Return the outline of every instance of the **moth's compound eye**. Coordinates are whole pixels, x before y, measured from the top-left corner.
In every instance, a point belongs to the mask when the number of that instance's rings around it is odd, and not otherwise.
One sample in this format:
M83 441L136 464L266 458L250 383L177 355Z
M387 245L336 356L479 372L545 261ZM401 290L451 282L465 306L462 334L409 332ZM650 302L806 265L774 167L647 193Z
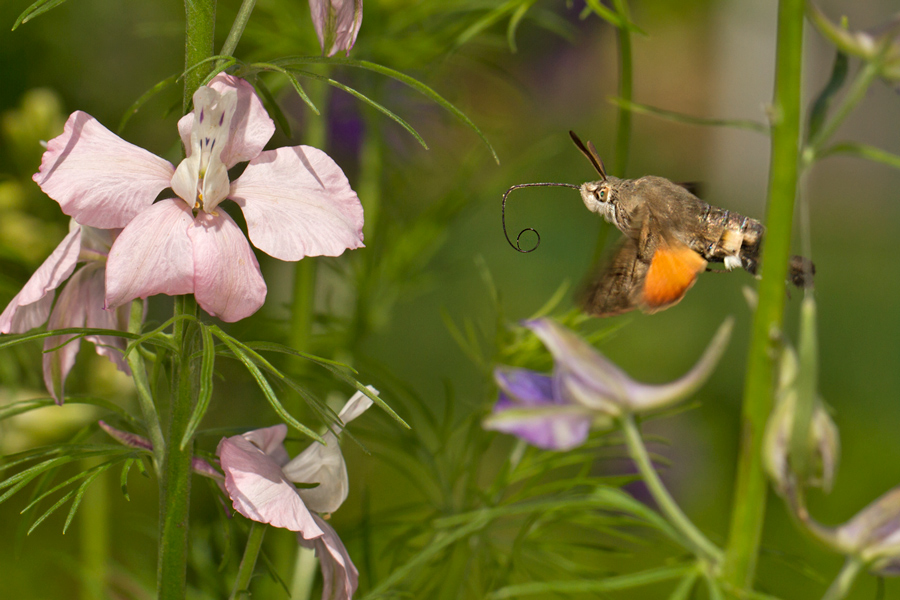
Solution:
M599 200L605 202L607 198L607 188L602 188L597 192L597 196Z

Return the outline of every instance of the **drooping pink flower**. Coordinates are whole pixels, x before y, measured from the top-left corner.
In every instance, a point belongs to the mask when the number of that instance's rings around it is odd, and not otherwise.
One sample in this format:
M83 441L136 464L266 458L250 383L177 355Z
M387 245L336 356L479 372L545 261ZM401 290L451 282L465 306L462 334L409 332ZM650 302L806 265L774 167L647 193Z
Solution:
M102 230L80 225L73 220L70 224L70 232L13 299L0 316L0 333L23 333L47 322L49 330L80 327L127 330L129 311L127 305L115 310L104 310L104 285L106 258L118 230ZM58 404L63 404L65 381L74 364L80 345L80 338L67 343L74 335L49 336L44 340L43 373L46 387ZM120 337L91 335L84 337L95 345L97 353L107 357L123 372L131 374L123 355L125 341ZM60 293L54 306L54 291L67 280L68 282ZM86 263L76 271L76 265L80 262Z
M225 476L225 487L236 510L249 519L298 532L298 541L304 546L315 549L320 561L323 578L323 600L351 598L357 586L358 573L337 533L317 513L330 513L336 511L347 497L349 484L346 466L337 441L340 427L335 427L323 436L326 444L314 443L291 460L283 445L288 426L282 424L223 439L216 450ZM359 392L350 398L338 415L344 425L363 413L373 402L365 395ZM293 483L318 484L313 487L296 488Z
M275 128L249 82L222 73L194 94L194 111L180 119L178 128L188 156L177 166L121 139L84 112L72 113L62 135L50 141L39 172L33 177L43 190L80 223L107 228L124 227L111 250L106 273L106 305L112 309L131 300L157 294L194 294L201 308L229 323L246 317L262 307L267 289L255 257L240 228L218 205L229 197L243 210L250 239L257 248L280 260L295 261L307 256L339 256L344 250L362 247L363 208L340 168L323 151L307 146L286 147L263 151ZM228 179L228 168L249 160L243 174L233 182ZM171 188L177 196L153 202L165 188Z
M332 56L340 51L344 51L348 54L354 44L360 29L362 20L363 4L362 0L310 0L309 4L313 22L323 52L328 56Z

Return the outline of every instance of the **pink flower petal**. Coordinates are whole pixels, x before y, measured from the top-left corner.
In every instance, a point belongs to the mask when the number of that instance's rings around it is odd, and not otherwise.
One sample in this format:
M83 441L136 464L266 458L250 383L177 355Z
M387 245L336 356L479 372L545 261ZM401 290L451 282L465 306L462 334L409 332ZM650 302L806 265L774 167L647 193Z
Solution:
M362 0L310 0L310 7L312 18L323 52L328 56L332 56L342 50L348 53L353 46L361 26L363 4Z
M114 310L104 310L104 264L97 262L90 262L74 274L60 293L48 323L49 330L80 327L126 330L128 311L123 314ZM53 352L46 352L75 337L72 335L46 337L44 344L43 367L45 384L58 404L62 404L64 396L64 382L73 366L80 346L80 340L68 343ZM97 353L108 358L120 370L130 375L130 370L123 356L126 344L123 338L112 336L86 336L87 340L95 344Z
M307 540L323 536L324 532L316 522L291 483L284 479L280 466L260 449L242 436L234 436L222 440L219 444L217 451L225 477L225 486L236 510L249 519L298 532Z
M320 484L314 488L298 489L298 493L310 509L319 513L330 513L336 511L347 498L349 491L349 481L345 462L336 436L343 430L339 425L334 425L332 431L327 432L323 437L325 444L314 442L302 452L282 467L285 477L294 483ZM361 392L357 392L346 403L339 415L344 424L348 423L358 417L373 404L372 400ZM369 386L370 391L377 394L377 390Z
M287 425L283 424L279 424L271 427L254 430L243 434L243 437L259 448L266 454L270 456L280 467L290 461L289 456L283 445L283 443L288 431Z
M240 162L249 161L258 155L275 132L275 126L252 86L247 81L220 72L208 85L220 93L233 88L237 93L237 107L231 122L229 141L222 153L221 160L230 168ZM178 130L186 149L191 147L190 136L194 120L193 112L179 119Z
M175 169L169 162L119 138L87 113L77 111L68 118L63 134L50 141L42 159L40 170L33 178L48 195L59 203L64 213L75 218L79 223L105 229L123 227L137 214L148 207L162 190L168 187Z
M234 322L249 316L261 308L266 296L266 286L257 261L243 233L227 213L219 209L215 215L200 211L188 233L193 246L194 268L194 292L197 302L206 312L227 322Z
M81 247L81 229L77 228L70 232L31 277L20 292L12 300L0 316L0 333L23 333L46 322L53 302L53 295L48 293L54 290L71 275L75 268Z
M106 305L110 308L119 306L136 298L144 298L156 294L180 295L192 293L194 289L193 253L187 229L194 223L191 211L181 199L166 199L155 204L135 218L121 233L111 248L106 270Z
M314 549L319 559L323 578L323 600L350 600L357 589L358 583L358 571L352 561L346 548L333 528L319 516L313 515L314 520L323 532L323 536L312 540L304 540L298 536L298 541L302 546Z
M249 237L255 246L270 255L281 260L294 261L307 256L338 256L346 249L362 247L363 210L361 203L338 165L322 151L308 146L296 146L267 151L251 161L244 172L232 185L230 197L241 206L247 221Z

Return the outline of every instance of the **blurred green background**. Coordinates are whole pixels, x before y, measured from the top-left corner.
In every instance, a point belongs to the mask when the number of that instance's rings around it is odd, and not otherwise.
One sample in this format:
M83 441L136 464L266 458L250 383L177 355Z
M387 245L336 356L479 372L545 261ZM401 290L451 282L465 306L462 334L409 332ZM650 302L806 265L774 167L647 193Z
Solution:
M323 124L327 150L344 168L367 209L367 249L318 263L317 308L336 321L318 320L312 350L352 363L414 427L423 404L442 420L458 424L487 410L494 398L490 382L453 339L445 321L473 323L491 346L498 313L483 275L489 271L504 318L514 322L536 312L565 281L577 290L590 266L601 225L572 190L538 189L513 194L506 216L511 231L534 226L542 235L541 249L525 256L509 248L500 227L500 196L514 183L545 181L580 183L595 174L567 137L571 128L612 161L617 77L615 30L594 16L579 20L583 3L538 1L518 30L516 53L507 46L504 21L457 46L453 41L493 3L368 1L354 58L372 60L416 76L462 109L486 134L501 157L499 167L473 133L432 103L394 82L342 68L331 75L371 95L418 128L431 148L425 151L398 125L336 90L327 97L327 121L318 121L278 78L267 79L292 123L292 138L279 131L272 145L305 142ZM900 232L900 172L856 159L831 158L805 173L800 198L809 205L812 255L817 267L821 394L832 407L842 435L841 466L833 493L812 493L809 510L825 524L841 523L900 480L900 272L895 244ZM1 135L0 150L0 305L5 305L64 235L67 220L30 179L41 161L38 140L55 136L69 112L84 109L114 131L130 105L153 84L183 69L183 7L177 2L71 1L10 33L9 29L27 3L9 0L0 3ZM646 430L668 441L652 447L670 461L663 476L689 515L717 542L723 542L729 517L750 312L740 290L755 281L743 272L704 275L678 306L653 316L628 315L590 324L589 329L613 328L599 348L638 379L661 383L688 370L726 315L737 317L736 334L721 365L690 410L647 424ZM777 2L695 1L633 1L633 19L649 36L634 35L635 101L699 116L764 120L772 92ZM744 131L704 128L635 115L630 160L624 172L608 164L615 176L661 175L676 181L701 181L705 201L760 219L764 216L769 149L767 137ZM63 537L63 514L56 514L18 545L13 540L25 499L0 504L0 580L9 598L68 598L78 577L78 523ZM842 561L799 532L773 495L758 576L758 589L786 598L819 598ZM142 597L155 578L156 484L133 473L127 503L112 481L107 490L114 527L112 554L121 597ZM370 455L345 442L352 495L333 521L340 532L357 531L364 516L400 509L418 490L374 450ZM319 53L305 2L261 1L236 56L247 60ZM222 377L206 426L250 427L273 424L277 419L243 370L222 362ZM900 96L879 81L837 135L900 153ZM229 329L241 338L285 341L294 268L260 256L269 289L267 304L257 315ZM176 162L180 93L173 89L150 101L128 124L122 137ZM0 425L0 452L11 453L63 437L92 418L71 405ZM42 394L37 345L0 353L0 401ZM83 352L68 387L74 392L97 391L129 402L129 384L91 352ZM816 31L807 26L804 90L812 99L829 76L833 51ZM872 0L865 3L824 1L819 4L834 20L847 13L854 29L876 26L891 16L895 2ZM400 434L398 426L380 414L353 424L362 443L375 449ZM391 572L385 556L359 558L360 536L344 535L368 587ZM212 495L197 483L196 554L200 563L207 532L203 514L218 510ZM852 598L900 597L900 584L865 576L857 584ZM324 397L342 389L318 372L303 372L308 384ZM219 2L219 37L224 38L238 3ZM151 318L164 320L170 299L152 300ZM599 470L628 472L625 460L597 461ZM788 336L793 335L799 293L790 298ZM491 453L475 468L491 473ZM493 445L507 449L512 441L498 435ZM201 445L212 451L218 438L210 436ZM628 571L627 561L603 569ZM570 292L559 309L572 307Z

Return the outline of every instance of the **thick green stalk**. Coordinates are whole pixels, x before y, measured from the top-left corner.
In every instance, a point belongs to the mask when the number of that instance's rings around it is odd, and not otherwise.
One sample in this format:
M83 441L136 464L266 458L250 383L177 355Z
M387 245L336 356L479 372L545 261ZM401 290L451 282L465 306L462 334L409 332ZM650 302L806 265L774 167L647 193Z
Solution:
M183 329L184 335L181 341L181 356L175 375L177 381L172 400L166 450L159 491L160 513L160 526L158 568L158 599L163 600L181 600L185 597L192 462L194 445L192 441L182 449L179 442L184 436L192 414L197 394L197 379L191 356L196 352L196 324L190 323ZM192 312L196 305L191 297L180 305Z
M629 415L621 419L621 424L629 454L634 461L650 493L662 512L675 529L681 533L696 555L714 565L718 564L722 558L722 552L712 543L703 534L683 512L668 492L652 464L633 416Z
M262 523L251 521L251 526L244 552L230 598L232 600L236 600L242 597L242 593L246 595L262 544L268 526Z
M216 0L185 0L186 26L185 49L185 70L189 69L214 55L214 39L216 4ZM183 112L188 112L191 106L193 93L200 86L212 67L211 63L192 70L185 75L185 83L183 99Z
M762 466L761 448L764 430L773 402L775 364L783 323L787 273L797 184L801 122L801 89L804 0L781 0L779 4L775 88L772 112L772 142L765 244L763 248L759 299L753 325L742 411L741 439L731 521L724 572L725 581L737 589L743 589L750 585L754 575L765 513L767 482Z

